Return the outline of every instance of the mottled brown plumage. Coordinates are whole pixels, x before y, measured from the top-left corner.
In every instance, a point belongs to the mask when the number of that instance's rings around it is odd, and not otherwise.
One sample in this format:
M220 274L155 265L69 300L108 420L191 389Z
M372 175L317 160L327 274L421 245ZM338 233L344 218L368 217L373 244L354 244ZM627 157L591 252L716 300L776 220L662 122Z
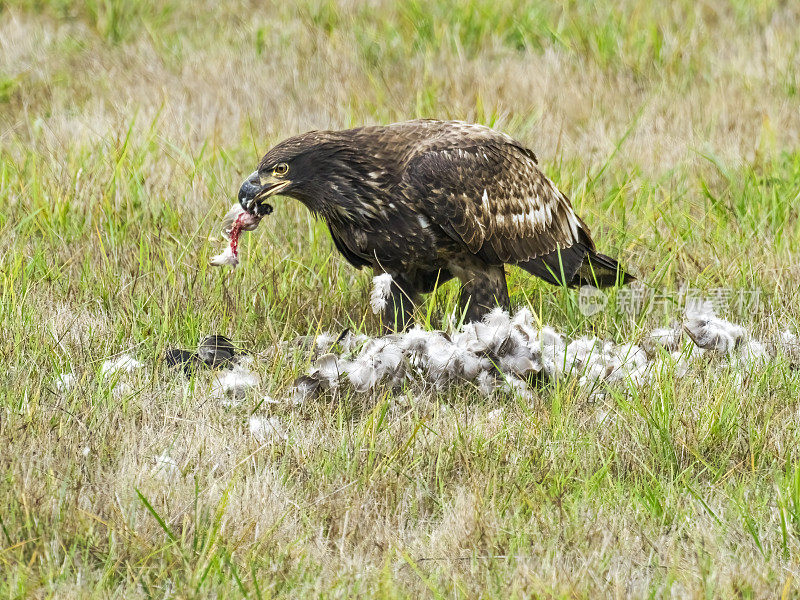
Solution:
M415 120L395 124L338 131L313 131L282 141L264 156L257 170L243 184L238 197L244 209L258 214L270 196L278 194L296 198L327 222L335 245L352 265L390 273L395 281L385 322L406 325L419 293L428 293L437 285L457 276L462 282L462 300L467 320L477 320L495 305L509 307L503 264L515 264L551 283L573 286L583 284L610 285L630 279L612 259L596 252L587 226L574 212L569 201L539 169L534 153L507 135L479 125L431 120Z

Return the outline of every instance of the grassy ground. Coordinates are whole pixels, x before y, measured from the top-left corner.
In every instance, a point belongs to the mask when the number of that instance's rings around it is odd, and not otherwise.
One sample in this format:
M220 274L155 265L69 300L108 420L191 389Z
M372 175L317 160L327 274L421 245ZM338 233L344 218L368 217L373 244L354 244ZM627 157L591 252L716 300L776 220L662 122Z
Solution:
M307 365L302 356L284 350L254 364L262 386L239 407L224 407L210 395L210 374L189 382L159 365L167 347L192 347L205 333L225 333L254 350L316 330L378 329L368 307L370 275L352 270L335 252L324 227L288 200L246 242L244 265L234 272L205 267L216 246L207 241L245 176L270 144L294 132L424 116L481 121L526 141L596 234L596 241L672 303L687 285L705 294L757 292L757 303L725 313L761 338L798 327L800 219L800 11L796 3L767 0L545 2L497 1L244 3L0 0L0 551L0 594L4 597L600 597L799 597L800 576L800 378L781 360L747 376L700 366L681 379L664 372L649 386L617 391L598 403L570 381L537 391L534 403L510 396L483 399L467 385L447 392L324 398L297 408L261 404L264 393L277 397ZM576 309L576 293L553 289L511 270L512 298L566 334L638 341L646 330L680 315L677 303L635 317L613 295L606 311L587 318ZM287 440L260 444L246 428L250 414L280 416L287 425ZM147 364L134 375L102 378L102 361L124 350ZM444 286L419 315L439 327L454 302L454 287ZM56 377L72 370L78 379L71 392L59 392Z

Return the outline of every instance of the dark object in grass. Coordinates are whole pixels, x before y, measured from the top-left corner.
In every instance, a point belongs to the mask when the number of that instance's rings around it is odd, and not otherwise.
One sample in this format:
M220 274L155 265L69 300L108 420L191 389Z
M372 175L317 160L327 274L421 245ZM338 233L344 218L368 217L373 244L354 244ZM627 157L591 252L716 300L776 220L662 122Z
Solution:
M230 365L235 355L235 349L230 339L225 336L219 335L211 335L204 338L200 343L198 349L199 358L208 365L215 368L218 367Z
M164 359L169 368L181 368L186 376L189 377L199 368L205 365L198 355L190 351L178 349L170 349L166 351Z

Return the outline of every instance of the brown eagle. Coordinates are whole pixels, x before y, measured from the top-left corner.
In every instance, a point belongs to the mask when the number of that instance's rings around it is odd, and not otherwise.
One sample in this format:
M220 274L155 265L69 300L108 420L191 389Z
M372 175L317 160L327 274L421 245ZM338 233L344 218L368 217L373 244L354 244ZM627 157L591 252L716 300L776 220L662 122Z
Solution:
M588 227L574 212L568 198L538 169L536 154L511 137L484 126L452 121L414 120L383 126L371 126L338 131L312 131L284 140L266 153L256 170L242 184L238 197L243 209L259 217L272 210L266 200L277 194L297 199L326 221L336 247L355 268L367 267L392 276L391 297L384 315L384 324L406 327L420 294L431 292L435 286L456 277L461 281L461 305L466 321L478 320L496 305L509 309L509 299L503 264L514 264L552 284L572 286L587 284L607 286L632 280L612 258L596 252Z

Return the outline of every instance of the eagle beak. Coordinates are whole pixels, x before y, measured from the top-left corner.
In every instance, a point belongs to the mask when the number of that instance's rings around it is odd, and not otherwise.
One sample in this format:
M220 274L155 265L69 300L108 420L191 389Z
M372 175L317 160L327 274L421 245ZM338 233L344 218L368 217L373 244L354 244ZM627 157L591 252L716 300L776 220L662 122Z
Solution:
M277 178L271 175L267 175L260 177L258 171L254 171L242 184L238 194L238 200L240 204L246 211L259 216L269 215L272 211L272 207L264 201L271 196L278 193L289 185L291 181L284 179Z

